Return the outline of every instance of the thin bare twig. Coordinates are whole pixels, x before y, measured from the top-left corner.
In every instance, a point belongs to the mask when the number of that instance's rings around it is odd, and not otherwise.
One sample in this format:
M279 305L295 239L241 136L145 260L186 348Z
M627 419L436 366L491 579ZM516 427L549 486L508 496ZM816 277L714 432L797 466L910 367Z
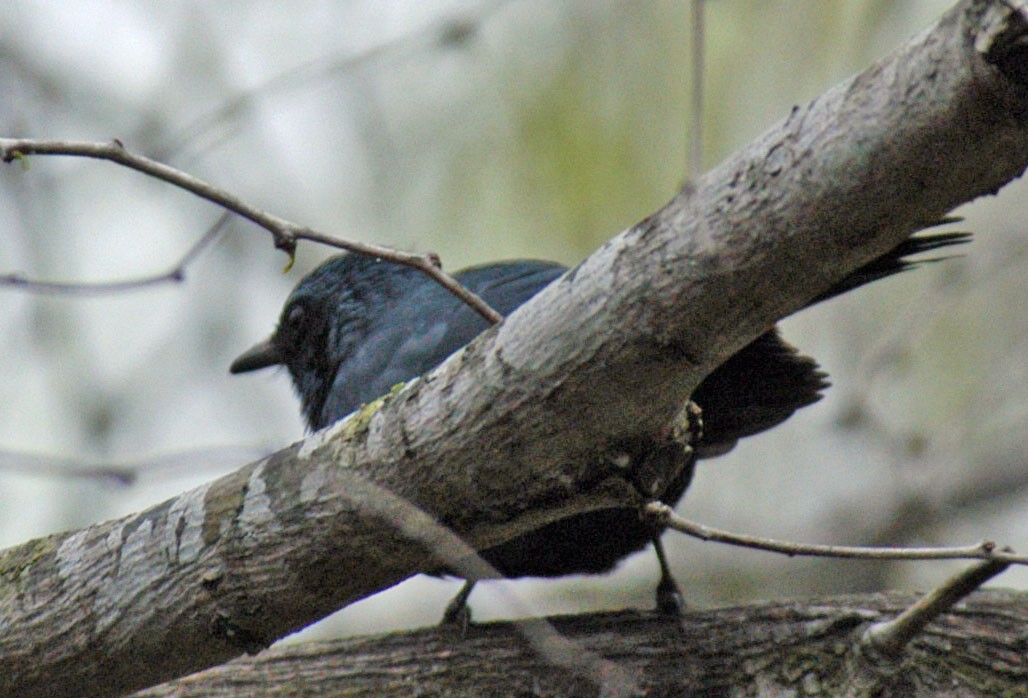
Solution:
M258 208L225 190L216 187L181 170L127 150L118 139L105 143L98 142L0 138L0 158L5 162L24 159L27 155L63 155L108 160L143 173L176 186L214 203L255 223L273 235L276 247L293 256L297 240L305 239L357 253L376 257L417 269L430 277L494 325L504 318L479 297L442 270L437 256L433 254L421 255L397 250L383 246L337 238L297 224Z
M276 93L295 91L333 76L348 74L381 59L390 58L402 58L426 47L455 46L465 43L494 14L508 4L511 0L490 0L473 9L436 20L426 25L358 52L340 56L336 54L315 59L290 68L268 79L260 85L240 91L179 129L155 149L155 157L164 160L170 159L216 127L249 108L255 103Z
M976 559L1022 565L1028 565L1028 556L1018 555L1010 548L998 549L994 542L984 541L967 546L910 548L884 547L844 546L799 543L734 533L696 523L677 516L670 507L660 502L650 502L644 508L644 515L653 517L657 524L699 539L793 556L805 556L856 559L895 560L931 560Z
M13 451L0 449L0 471L17 473L38 477L95 480L120 486L132 486L143 476L169 477L224 469L233 464L255 460L272 452L272 447L250 446L210 446L159 455L148 459L135 459L116 462L90 462L60 456Z
M691 127L689 166L687 170L690 174L690 178L695 182L702 175L703 107L704 41L705 32L704 11L704 0L692 0L692 32L693 40L691 81L692 85Z
M877 623L868 628L863 637L864 645L888 656L895 657L900 655L904 647L932 621L989 580L1007 569L1011 563L991 560L967 569L954 576L912 605L891 621Z
M0 275L0 286L9 286L37 293L88 296L110 293L117 293L165 283L177 283L184 280L186 267L218 236L232 215L226 211L207 231L197 242L192 245L178 262L170 269L165 272L133 279L109 282L59 282L32 280L16 273Z

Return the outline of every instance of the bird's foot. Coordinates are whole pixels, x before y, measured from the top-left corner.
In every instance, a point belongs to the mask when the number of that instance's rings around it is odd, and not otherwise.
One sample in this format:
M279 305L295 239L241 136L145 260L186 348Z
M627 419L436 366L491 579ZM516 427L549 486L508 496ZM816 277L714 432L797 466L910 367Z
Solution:
M670 578L661 580L657 587L655 595L656 599L656 614L671 618L676 618L680 617L687 606L681 593L674 580Z
M655 534L653 538L654 549L661 569L661 576L656 589L656 612L661 616L677 618L681 616L686 604L679 588L672 574L659 534Z

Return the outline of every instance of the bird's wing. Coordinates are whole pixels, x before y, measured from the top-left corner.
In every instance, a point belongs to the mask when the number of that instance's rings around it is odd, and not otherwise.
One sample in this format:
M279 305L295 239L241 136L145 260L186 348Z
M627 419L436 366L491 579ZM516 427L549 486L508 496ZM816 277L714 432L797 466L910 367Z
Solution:
M426 277L413 289L396 300L377 317L373 329L358 349L340 365L323 411L325 423L341 418L365 403L389 392L392 387L429 371L489 327L489 323L450 293ZM501 314L510 313L563 273L566 268L549 262L518 261L473 268L457 274L456 278Z
M798 353L796 349L781 338L776 328L758 338L731 357L703 380L690 397L703 410L703 432L697 450L700 457L710 457L723 454L732 448L737 440L769 429L786 420L798 409L819 400L824 389L828 387L827 377L814 360Z

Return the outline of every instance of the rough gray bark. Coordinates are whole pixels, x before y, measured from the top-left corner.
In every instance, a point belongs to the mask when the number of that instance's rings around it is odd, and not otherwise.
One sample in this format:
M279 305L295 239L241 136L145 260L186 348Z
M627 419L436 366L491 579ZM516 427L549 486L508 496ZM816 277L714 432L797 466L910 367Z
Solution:
M1024 629L1028 623L1028 597L1018 592L980 592L928 627L902 657L893 660L858 649L862 634L873 622L890 619L915 599L912 595L885 594L771 603L687 614L679 624L645 613L629 611L550 619L558 631L583 648L616 659L637 678L638 696L811 695L890 698L975 698L979 696L1024 695L1028 681L1028 658L1023 647ZM513 623L491 623L472 627L464 639L445 628L274 648L256 658L243 658L204 673L141 692L134 698L216 698L246 695L303 697L346 695L353 698L403 695L480 697L509 696L596 696L598 687L553 665L528 646Z
M904 48L792 114L646 220L617 236L575 269L423 380L415 381L334 427L215 482L133 516L38 540L0 553L0 695L37 696L117 695L220 663L245 651L252 651L426 567L432 552L451 547L430 522L439 521L478 549L492 545L560 516L616 503L629 505L637 499L608 456L626 439L663 434L690 391L719 362L857 267L965 201L990 193L1021 173L1028 161L1026 17L1005 2L966 0Z

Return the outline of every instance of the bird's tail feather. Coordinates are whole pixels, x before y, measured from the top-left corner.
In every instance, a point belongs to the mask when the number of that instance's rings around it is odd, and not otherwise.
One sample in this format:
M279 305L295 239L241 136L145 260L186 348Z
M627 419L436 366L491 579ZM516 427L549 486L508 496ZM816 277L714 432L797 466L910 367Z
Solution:
M967 243L973 236L968 232L948 232L915 236L906 239L890 251L860 267L828 290L811 300L807 307L842 294L863 285L924 264L935 262L950 258L949 256L917 260L907 259L912 256L937 249ZM935 225L949 223L958 220L949 218Z

